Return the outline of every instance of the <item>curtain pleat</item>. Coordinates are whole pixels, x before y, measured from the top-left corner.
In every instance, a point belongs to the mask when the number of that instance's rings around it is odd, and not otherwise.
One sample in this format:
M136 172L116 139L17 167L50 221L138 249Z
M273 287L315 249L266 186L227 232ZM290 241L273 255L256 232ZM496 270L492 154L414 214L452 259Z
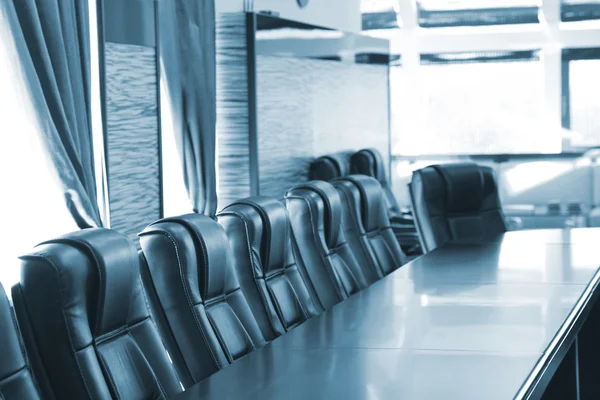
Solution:
M8 17L19 47L20 62L27 79L37 113L36 117L43 128L40 133L54 171L63 187L66 205L80 228L102 226L97 201L91 130L89 16L87 0L0 0L9 2Z
M161 76L165 80L171 103L160 106L171 108L172 126L182 165L185 185L194 211L214 217L217 205L215 152L216 130L216 45L214 0L181 0L175 1L159 0L159 21Z

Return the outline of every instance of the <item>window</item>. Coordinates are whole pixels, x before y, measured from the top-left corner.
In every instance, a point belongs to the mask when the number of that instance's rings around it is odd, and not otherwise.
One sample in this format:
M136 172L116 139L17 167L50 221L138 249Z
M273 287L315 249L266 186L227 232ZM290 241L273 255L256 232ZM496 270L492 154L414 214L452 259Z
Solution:
M539 5L537 0L417 0L419 25L426 28L441 27L497 25L539 23L538 15Z
M600 0L562 0L561 7L561 19L566 22L587 20L600 19Z
M410 204L406 188L414 168L443 161L471 160L495 165L504 203L518 206L515 210L544 208L549 200L582 204L584 209L594 204L590 182L590 159L597 156L598 150L579 157L592 146L600 147L600 56L600 21L582 21L600 18L600 0L398 0L403 26L390 34L392 52L401 56L402 64L390 65L390 121L392 144L392 186L402 206ZM524 227L551 227L550 219L528 218ZM565 220L557 219L554 227L562 227Z
M567 125L570 125L570 146L574 149L593 146L600 146L600 95L600 74L600 49L572 49L563 51L563 62L568 63L567 83L569 100L569 121Z
M17 257L29 252L37 243L77 229L75 224L65 205L64 198L46 162L46 156L37 132L42 128L35 119L35 113L21 67L18 61L17 45L6 20L0 19L0 101L0 179L2 195L0 199L0 209L3 213L2 221L3 227L2 243L0 247L0 280L7 291L19 280L19 261Z
M408 83L400 70L391 72L393 110L392 115L393 152L398 155L496 154L501 153L553 153L562 151L560 131L553 133L543 129L543 106L544 102L543 75L538 51L520 51L519 52L430 54L421 56L421 65L417 71L414 93L403 94L403 89ZM409 96L411 104L401 105L403 96Z
M380 37L390 37L392 51L403 59L403 67L390 66L392 151L398 156L412 158L416 156L474 154L532 154L579 153L591 146L599 146L600 139L596 138L598 111L597 98L591 94L598 86L597 69L600 58L600 26L596 20L580 24L561 23L559 16L562 5L563 20L577 20L573 16L565 17L566 10L587 9L585 19L596 18L594 13L600 9L600 0L417 0L415 9L412 0L398 0L399 12L407 22L405 29L381 30ZM571 48L566 59L560 55L565 46L587 48L574 55Z

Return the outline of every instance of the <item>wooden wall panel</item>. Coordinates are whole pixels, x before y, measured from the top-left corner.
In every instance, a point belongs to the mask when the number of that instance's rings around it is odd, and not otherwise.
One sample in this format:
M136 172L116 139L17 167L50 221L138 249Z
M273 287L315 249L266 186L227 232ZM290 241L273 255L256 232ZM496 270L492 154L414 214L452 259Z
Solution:
M106 81L107 149L109 197L111 224L112 228L127 235L138 243L137 233L141 232L148 224L160 218L161 200L160 195L159 134L156 63L156 52L154 47L114 43L106 42L105 47L105 69Z
M245 13L224 13L217 16L217 128L218 186L218 210L233 201L250 195L250 179L249 100L246 38L246 24Z
M286 190L307 179L308 166L312 159L323 154L345 150L373 147L379 149L387 163L389 156L389 118L388 65L360 64L305 58L260 55L256 56L256 93L251 93L252 79L248 72L248 56L246 15L242 13L221 13L217 19L217 117L219 209L233 201L252 194L252 179L256 170L258 177L257 188L260 195L282 198ZM257 129L256 139L251 136L251 129L255 121ZM254 95L256 95L256 115L252 114ZM256 151L257 165L252 165L254 157Z

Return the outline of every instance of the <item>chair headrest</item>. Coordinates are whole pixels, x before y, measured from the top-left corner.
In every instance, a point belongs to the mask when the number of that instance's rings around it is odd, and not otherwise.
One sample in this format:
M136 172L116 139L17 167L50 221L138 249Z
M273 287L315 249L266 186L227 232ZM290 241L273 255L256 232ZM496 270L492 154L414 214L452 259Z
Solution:
M188 265L185 269L189 275L182 278L197 280L200 296L205 301L220 296L229 292L236 286L237 280L232 277L231 251L225 231L218 223L205 215L194 213L175 217L165 218L155 222L146 228L140 235L141 236L151 233L158 229L167 233L173 238L186 244L182 246L177 246L180 253L184 251L189 254L179 254L180 262L187 259L195 261L198 265Z
M354 200L360 204L355 204L358 208L360 214L363 227L366 233L369 233L389 227L389 219L383 197L383 190L379 182L373 177L362 175L351 175L335 181L338 182L350 182L357 188L360 198Z
M485 179L482 167L474 163L455 163L451 164L445 164L432 166L442 177L445 183L446 189L446 208L448 212L462 212L477 211L481 209L484 196Z
M223 209L219 215L231 212L243 217L247 224L252 247L258 249L260 256L260 262L258 267L263 268L260 272L264 275L286 267L293 263L293 255L291 251L290 226L289 218L284 204L274 199L261 196L253 196L233 203Z
M352 151L344 151L319 157L311 163L309 171L309 180L317 180L330 181L336 178L346 176L350 173L350 167L349 162Z
M127 325L130 319L131 303L138 292L139 280L139 260L136 246L129 238L112 230L100 228L95 228L74 232L53 240L46 241L35 247L33 255L43 258L53 264L60 274L61 269L82 269L80 262L82 255L95 270L97 279L92 279L93 288L90 293L96 293L95 307L89 307L85 298L77 296L73 299L65 299L76 304L69 304L72 313L77 307L83 314L88 313L87 318L95 338L115 331ZM84 285L83 289L64 287L63 291L72 293L78 290L85 290L91 282L66 281L62 284ZM66 249L74 257L64 257ZM23 255L22 259L26 261L28 257Z
M351 174L360 174L373 177L377 179L384 188L388 183L385 165L382 157L380 153L377 149L372 148L368 149L363 149L355 153L351 158Z
M343 240L342 235L342 209L341 200L339 194L333 185L327 182L321 181L312 181L298 185L287 193L294 193L301 190L306 190L315 193L321 200L323 204L323 227L318 230L322 232L323 238L328 248L334 248L340 245Z

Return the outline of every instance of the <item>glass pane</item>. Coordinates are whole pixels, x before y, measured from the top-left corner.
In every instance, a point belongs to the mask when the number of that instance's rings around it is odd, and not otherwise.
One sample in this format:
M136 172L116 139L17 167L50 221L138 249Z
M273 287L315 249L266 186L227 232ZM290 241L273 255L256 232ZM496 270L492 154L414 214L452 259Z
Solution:
M397 12L398 6L398 0L362 0L361 3L362 25L362 30L373 30L398 28Z
M494 54L471 53L423 55L416 82L407 82L400 68L391 68L391 89L393 148L394 154L403 155L493 154L522 153L557 153L561 151L561 132L552 133L543 128L543 109L544 99L542 67L536 52L519 52Z
M600 0L562 0L561 9L561 17L563 21L576 21L596 19L600 19Z
M574 60L569 63L569 80L570 96L571 118L571 147L600 146L600 96L597 95L600 91L600 60L596 59L591 60Z
M419 12L419 22L422 27L480 26L532 23L538 23L539 0L418 0L417 5Z

